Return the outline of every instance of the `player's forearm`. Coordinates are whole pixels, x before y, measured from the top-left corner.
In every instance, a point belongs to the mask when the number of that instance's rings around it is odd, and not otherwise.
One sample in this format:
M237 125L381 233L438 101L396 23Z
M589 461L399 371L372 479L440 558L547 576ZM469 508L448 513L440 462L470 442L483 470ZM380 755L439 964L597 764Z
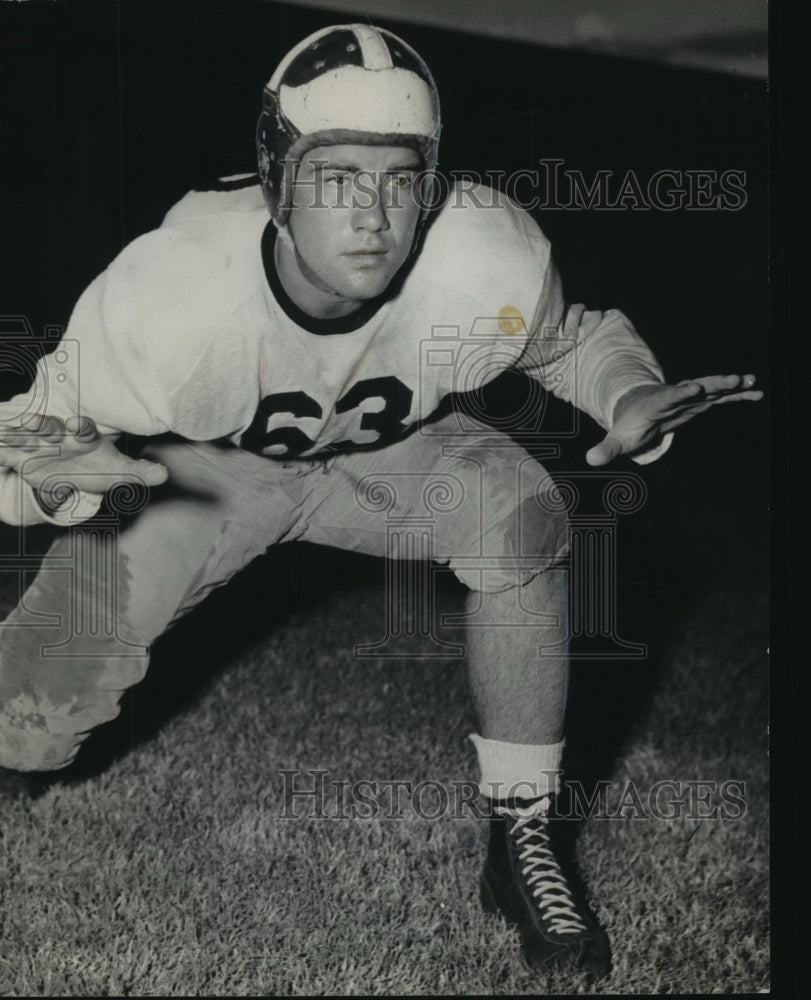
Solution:
M532 327L534 332L518 365L547 390L587 413L606 430L612 425L614 408L621 397L638 386L664 382L663 375L656 358L625 315L615 308L607 311L588 310L581 304L567 305L563 293L562 283L554 261L550 260L545 272Z
M546 390L584 411L606 430L612 428L619 400L627 400L643 388L665 383L662 370L653 354L624 314L617 310L587 311L583 305L564 306L561 295L547 300L555 309L548 308L542 321L536 327L536 335L524 359L524 370L539 381ZM659 458L670 446L673 434L667 434L653 447L632 457L639 464L646 464ZM534 356L536 364L525 363Z
M665 380L661 367L650 349L638 334L629 319L618 310L608 310L602 317L588 339L581 345L577 362L577 388L585 408L605 429L612 426L617 402L630 392L645 385L662 384Z
M587 413L606 430L612 425L614 410L619 400L629 392L643 385L660 384L664 381L663 373L655 357L628 319L619 310L588 311L581 305L572 305L567 308L561 306L556 324L545 319L540 338L536 337L528 357L534 352L536 363L524 365L525 371L534 377L549 391Z

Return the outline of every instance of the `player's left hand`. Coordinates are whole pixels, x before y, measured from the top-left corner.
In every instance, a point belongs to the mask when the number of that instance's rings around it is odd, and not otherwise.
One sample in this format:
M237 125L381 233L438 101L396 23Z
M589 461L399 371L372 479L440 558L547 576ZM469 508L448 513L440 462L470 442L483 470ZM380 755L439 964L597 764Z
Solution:
M603 440L587 452L586 460L589 465L598 466L606 464L620 455L632 455L655 446L663 435L681 426L698 414L718 404L736 401L757 401L763 397L762 391L751 389L755 382L754 375L730 375L726 376L708 376L681 382L675 385L649 385L634 388L619 399L614 411L614 424Z

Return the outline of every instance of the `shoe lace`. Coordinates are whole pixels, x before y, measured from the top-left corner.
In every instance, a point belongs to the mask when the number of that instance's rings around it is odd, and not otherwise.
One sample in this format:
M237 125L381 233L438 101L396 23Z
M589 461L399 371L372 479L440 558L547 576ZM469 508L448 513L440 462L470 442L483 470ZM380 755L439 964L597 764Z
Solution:
M552 932L563 934L581 934L587 930L586 924L577 910L569 885L552 848L549 832L549 821L547 815L548 801L524 807L517 806L496 808L498 812L513 821L510 833L518 849L518 861L525 881L532 894L542 918Z

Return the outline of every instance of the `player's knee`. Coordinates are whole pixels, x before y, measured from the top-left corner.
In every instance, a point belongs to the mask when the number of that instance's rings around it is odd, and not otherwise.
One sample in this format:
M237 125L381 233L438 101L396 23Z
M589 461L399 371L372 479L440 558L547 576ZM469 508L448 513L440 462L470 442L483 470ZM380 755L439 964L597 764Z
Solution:
M507 515L493 524L483 533L481 559L451 560L451 565L459 580L472 590L487 592L500 592L523 584L540 574L559 568L566 562L569 552L569 520L565 509L541 492L533 493L523 497Z
M34 705L12 705L4 705L0 717L0 767L23 772L58 770L68 766L74 759L86 734L65 733L57 731L59 727L54 725L54 717L37 711Z
M539 465L532 493L523 497L517 511L519 538L519 550L522 556L530 560L536 559L538 568L542 569L560 564L569 554L570 525L567 508L551 477Z
M80 746L94 728L116 718L120 711L120 699L124 689L107 689L92 685L70 684L43 686L20 685L13 678L4 678L0 688L0 766L21 771L46 771L64 768L72 762ZM143 673L144 663L138 672Z
M114 718L118 713L122 691L144 678L148 660L147 648L134 643L132 631L119 616L113 628L77 629L76 610L79 600L64 580L77 583L71 574L44 570L0 629L0 766L23 771L49 771L70 765L82 741L93 728ZM41 624L44 609L48 609L55 621Z

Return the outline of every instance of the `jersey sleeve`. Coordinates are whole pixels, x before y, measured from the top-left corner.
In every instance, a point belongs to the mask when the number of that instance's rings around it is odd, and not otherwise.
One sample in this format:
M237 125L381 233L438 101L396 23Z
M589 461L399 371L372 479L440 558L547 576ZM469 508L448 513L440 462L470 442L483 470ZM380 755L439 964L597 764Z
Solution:
M618 310L587 310L580 304L569 305L565 303L561 281L556 266L550 257L545 267L541 291L527 346L517 367L538 381L548 391L584 411L607 431L612 427L614 410L619 399L628 391L639 386L665 383L663 372L654 355L626 316ZM639 464L646 464L658 458L670 447L673 436L670 432L655 447L632 457Z

